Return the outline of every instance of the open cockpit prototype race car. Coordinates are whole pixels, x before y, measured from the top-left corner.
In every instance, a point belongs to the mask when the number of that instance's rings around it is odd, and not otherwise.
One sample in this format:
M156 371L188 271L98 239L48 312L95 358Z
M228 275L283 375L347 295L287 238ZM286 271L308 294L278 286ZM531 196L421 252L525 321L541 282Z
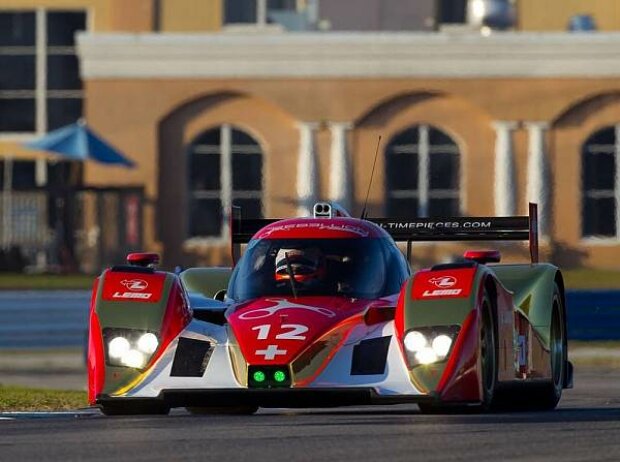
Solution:
M518 404L529 409L554 409L564 389L572 385L572 367L567 358L565 297L562 274L556 266L538 262L536 206L531 204L529 216L512 217L393 219L354 219L334 203L316 203L312 218L242 220L236 212L231 221L234 268L191 268L176 274L156 270L157 254L130 253L127 264L106 269L95 282L91 300L88 364L89 401L107 414L166 413L175 406L199 413L217 412L252 413L259 407L322 407L348 405L417 403L423 412L462 409L490 410ZM460 261L440 264L411 273L409 262L413 241L468 241L529 240L531 263L501 265L499 251L468 251ZM406 259L396 242L407 243Z

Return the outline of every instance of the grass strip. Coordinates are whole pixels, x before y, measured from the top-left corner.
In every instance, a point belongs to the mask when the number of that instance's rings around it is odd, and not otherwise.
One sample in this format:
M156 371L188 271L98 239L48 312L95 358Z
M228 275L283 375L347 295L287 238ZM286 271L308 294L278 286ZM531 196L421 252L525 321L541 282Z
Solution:
M0 289L5 290L88 290L92 288L95 277L91 275L76 274L72 275L42 274L0 273Z
M45 389L37 389L18 386L7 386L0 384L0 412L15 411L50 411L73 410L87 406L87 393L82 391L61 391Z

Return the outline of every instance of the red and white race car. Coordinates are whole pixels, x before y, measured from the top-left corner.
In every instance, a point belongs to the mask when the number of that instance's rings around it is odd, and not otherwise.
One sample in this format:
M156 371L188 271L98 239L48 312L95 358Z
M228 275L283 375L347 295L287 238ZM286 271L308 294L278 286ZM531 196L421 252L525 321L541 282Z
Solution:
M155 254L130 254L129 265L106 269L95 284L91 304L88 369L90 402L107 414L164 413L180 405L194 412L254 412L259 407L296 407L399 403L418 403L423 411L436 411L455 406L486 410L515 403L537 409L554 409L564 388L572 384L572 367L567 360L566 323L563 279L558 267L537 262L535 205L527 217L435 218L402 220L353 218L333 203L317 203L312 217L281 220L232 220L231 231L235 268L191 268L177 275L152 269L158 258ZM459 261L412 272L396 241L407 242L408 258L413 241L465 240L530 240L532 263L501 265L498 251L470 251ZM241 245L247 246L239 259Z

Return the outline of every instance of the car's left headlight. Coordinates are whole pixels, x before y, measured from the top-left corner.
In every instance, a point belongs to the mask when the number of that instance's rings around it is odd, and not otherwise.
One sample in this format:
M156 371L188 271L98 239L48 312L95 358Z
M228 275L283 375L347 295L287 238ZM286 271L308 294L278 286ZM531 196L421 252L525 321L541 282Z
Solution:
M151 332L129 329L120 329L108 328L103 331L104 342L107 348L106 353L107 363L112 366L128 367L132 368L141 369L145 367L159 346L159 340L156 334Z
M403 338L403 344L407 359L410 367L432 364L446 360L453 346L455 340L460 328L459 326L438 326L413 329L406 332Z

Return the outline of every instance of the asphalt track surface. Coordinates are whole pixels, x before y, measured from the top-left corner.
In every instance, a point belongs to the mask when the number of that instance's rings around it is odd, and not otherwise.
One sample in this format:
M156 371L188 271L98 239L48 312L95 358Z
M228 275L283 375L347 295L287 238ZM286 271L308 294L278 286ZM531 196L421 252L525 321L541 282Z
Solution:
M149 460L288 461L444 461L464 460L620 461L620 371L608 369L583 369L576 371L575 389L566 391L561 405L556 411L540 413L502 413L483 415L421 415L414 405L305 410L264 409L254 416L193 416L177 409L169 416L147 417L104 417L92 410L76 415L0 415L0 461L91 460Z

